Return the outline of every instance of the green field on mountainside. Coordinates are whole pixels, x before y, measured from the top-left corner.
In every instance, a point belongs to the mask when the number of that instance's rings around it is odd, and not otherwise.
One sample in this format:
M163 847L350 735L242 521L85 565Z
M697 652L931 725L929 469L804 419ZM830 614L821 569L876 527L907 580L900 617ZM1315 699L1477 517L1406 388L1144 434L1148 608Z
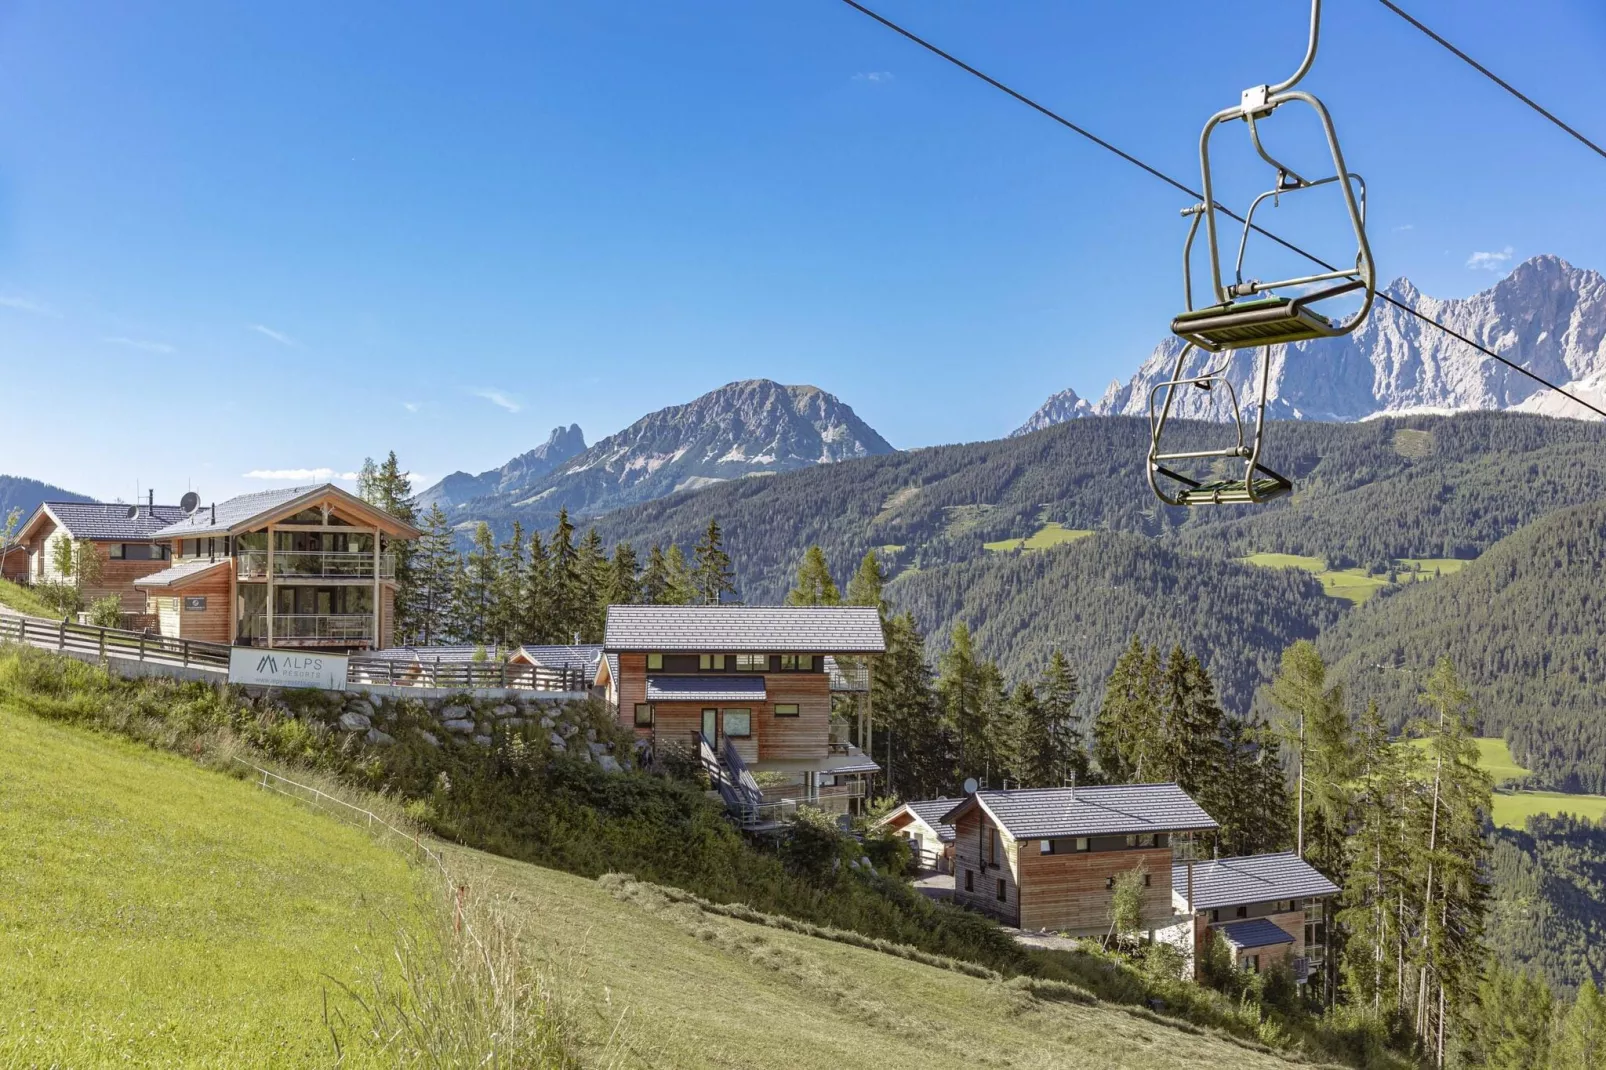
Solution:
M1497 737L1483 737L1476 740L1479 748L1479 768L1490 774L1495 784L1492 819L1495 825L1505 828L1522 829L1529 817L1541 814L1570 814L1595 823L1606 816L1606 796L1599 795L1529 790L1515 790L1503 786L1533 775L1514 759L1505 740ZM1411 740L1412 745L1425 750L1427 740Z
M984 543L984 548L990 552L1035 551L1069 543L1093 535L1093 531L1089 529L1070 529L1058 522L1051 521L1046 523L1034 533L1023 539L1010 539Z
M1361 604L1380 590L1393 584L1409 584L1455 573L1467 564L1467 560L1451 558L1405 558L1392 560L1394 579L1390 580L1389 573L1374 574L1363 568L1330 569L1323 558L1293 554L1257 553L1242 558L1246 563L1270 568L1297 568L1311 573L1322 585L1326 594Z
M1289 1062L1213 1035L1163 1024L1142 1010L1041 999L1017 984L988 980L837 942L705 912L690 904L671 902L654 889L606 879L602 882L455 848L448 857L475 894L497 896L520 922L532 957L553 965L556 985L582 1051L593 1061L626 1070L639 1067L780 1068L791 1070L912 1070L970 1061L983 1050L991 1067L1157 1069L1200 1066L1275 1067Z
M415 873L403 856L288 799L145 747L44 721L0 707L0 998L0 1066L307 1066L333 1061L323 997L340 981L355 982L369 957L389 954L399 926L417 926L424 907ZM353 1054L343 1065L369 1065Z

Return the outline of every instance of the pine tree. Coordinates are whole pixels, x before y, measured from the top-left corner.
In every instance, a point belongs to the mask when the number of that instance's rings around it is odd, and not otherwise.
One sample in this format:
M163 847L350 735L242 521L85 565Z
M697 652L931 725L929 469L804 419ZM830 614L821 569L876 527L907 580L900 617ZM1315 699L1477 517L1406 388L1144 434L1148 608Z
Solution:
M1086 783L1088 779L1088 761L1076 723L1075 703L1079 690L1079 682L1063 653L1057 650L1051 655L1048 668L1032 696L1036 705L1035 711L1023 710L1020 777L1027 786L1038 787L1059 786L1068 782Z
M457 588L457 623L464 641L486 645L496 640L491 631L496 600L499 569L497 546L488 524L481 522L475 528L472 548L462 562Z
M668 564L661 546L655 543L650 547L646 567L642 574L641 585L642 598L645 604L654 605L670 604L668 598L672 585Z
M607 596L608 604L626 605L641 604L644 600L642 594L642 580L638 577L639 567L636 552L628 542L621 542L616 545L612 558Z
M1160 737L1156 745L1152 771L1145 775L1148 780L1174 782L1191 795L1197 795L1203 786L1217 782L1223 773L1222 725L1225 716L1215 701L1213 685L1200 660L1189 656L1179 646L1174 648L1167 660L1161 685Z
M840 604L841 598L831 574L824 553L818 545L811 545L805 552L798 568L796 583L786 596L786 604L793 606L828 606Z
M412 595L413 601L408 637L425 645L441 644L453 636L452 617L455 600L454 577L459 562L453 539L453 533L446 516L438 504L433 504L424 522L424 533L417 551Z
M406 524L417 527L418 517L410 479L400 466L395 451L390 451L382 464L376 465L372 458L365 458L358 474L357 493L360 498ZM395 559L396 613L395 631L398 637L417 635L420 630L420 601L426 596L418 589L419 581L415 573L419 548L411 539L398 539L385 545Z
M859 567L849 582L846 590L845 603L849 605L878 607L884 619L888 613L883 594L885 583L885 575L874 550L866 552Z
M525 603L523 585L527 577L525 557L525 544L522 525L514 520L509 539L500 545L494 586L492 607L488 615L488 628L492 638L502 644L516 644L536 641L522 630L521 610Z
M612 580L611 570L604 545L595 527L588 529L576 551L575 572L578 584L578 603L580 610L576 627L581 642L590 643L602 642L608 595Z
M1355 789L1353 826L1347 845L1346 879L1335 918L1345 937L1340 959L1344 987L1351 1003L1365 1008L1377 1019L1397 1003L1394 951L1401 938L1395 904L1408 863L1402 838L1396 830L1400 814L1408 805L1407 795L1412 791L1400 749L1392 743L1378 704L1373 700L1364 712L1354 734Z
M1284 850L1290 837L1290 807L1275 735L1263 721L1236 717L1224 717L1221 732L1221 775L1202 785L1196 800L1221 824L1216 836L1217 853L1226 857Z
M1140 782L1151 778L1159 755L1160 710L1159 705L1160 668L1158 649L1151 647L1146 650L1138 637L1134 636L1107 679L1104 697L1094 726L1094 754L1102 778L1109 783Z
M665 604L674 604L678 605L691 604L696 601L696 592L691 571L679 546L672 544L666 554L666 569L669 580Z
M1552 1024L1556 1011L1554 995L1543 981L1490 962L1486 966L1478 988L1478 998L1465 1017L1463 1061L1468 1065L1486 1067L1492 1070L1546 1070L1553 1065L1550 1056Z
M517 615L519 634L532 644L550 644L557 641L553 618L552 570L549 554L537 531L531 533L524 569L524 577L520 587L520 602Z
M953 790L951 743L932 686L931 672L925 656L924 639L911 614L903 613L889 619L886 626L886 652L875 660L872 672L872 690L877 721L875 759L886 768L888 791L907 799L931 798Z
M548 581L550 641L561 644L572 643L574 634L581 629L584 615L584 590L574 538L574 529L565 508L561 508L557 526L549 540L548 555L550 572Z
M731 559L723 548L721 531L716 520L711 518L703 536L694 548L694 565L691 578L696 601L701 604L719 605L727 594L734 595L736 591Z
M1326 666L1313 643L1301 640L1283 652L1281 670L1271 686L1271 698L1282 712L1281 731L1295 758L1296 788L1296 852L1341 880L1335 868L1342 864L1342 839L1348 803L1345 789L1350 777L1346 765L1348 727L1341 687L1326 684ZM1319 843L1308 834L1320 832Z
M1552 1070L1606 1070L1606 1001L1592 980L1586 980L1579 989L1573 1005L1562 1020L1554 1044L1551 1063Z

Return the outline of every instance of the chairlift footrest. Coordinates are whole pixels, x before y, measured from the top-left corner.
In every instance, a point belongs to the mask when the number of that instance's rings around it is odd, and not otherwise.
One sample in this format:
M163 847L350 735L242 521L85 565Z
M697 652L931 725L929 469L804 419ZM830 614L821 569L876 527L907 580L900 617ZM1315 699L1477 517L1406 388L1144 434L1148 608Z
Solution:
M1251 481L1240 479L1211 481L1185 490L1180 496L1182 504L1187 506L1221 504L1250 504L1262 502L1287 494L1292 490L1292 483L1279 476L1274 478L1256 478Z
M1233 303L1189 311L1175 317L1171 325L1173 333L1185 340L1212 351L1247 348L1330 337L1335 333L1331 321L1286 297L1271 296L1251 301Z

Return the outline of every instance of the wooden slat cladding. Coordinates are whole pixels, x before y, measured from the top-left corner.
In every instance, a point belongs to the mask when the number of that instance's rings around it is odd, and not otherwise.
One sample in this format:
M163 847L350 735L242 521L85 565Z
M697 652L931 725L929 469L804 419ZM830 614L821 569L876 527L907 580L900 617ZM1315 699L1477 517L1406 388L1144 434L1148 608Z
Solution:
M661 741L690 741L692 731L700 730L704 708L751 710L751 736L732 739L737 751L746 762L818 759L828 756L831 710L829 678L823 671L755 674L735 672L711 673L648 671L646 653L620 653L619 658L618 721L621 726L635 728L638 737L654 736ZM635 727L635 707L646 700L647 677L659 675L702 675L731 679L762 675L766 698L762 701L730 699L711 702L654 702L655 729ZM798 715L776 716L775 705L797 705ZM697 655L685 655L693 667Z
M1011 925L1020 925L1020 893L1017 869L1022 859L1016 841L1000 830L983 811L976 809L961 818L957 825L954 849L955 903L972 907ZM1003 897L999 896L999 881L1003 881ZM996 834L996 849L992 840Z
M233 571L227 567L217 567L185 584L173 593L180 605L177 616L181 638L229 644L233 638ZM184 609L185 598L206 597L206 608L202 610Z
M1035 839L1024 843L1021 853L1022 884L1021 927L1078 933L1107 932L1110 923L1109 910L1114 891L1107 887L1110 879L1143 864L1151 882L1143 894L1142 920L1146 927L1165 923L1172 917L1171 876L1172 854L1170 848L1152 848L1042 855Z

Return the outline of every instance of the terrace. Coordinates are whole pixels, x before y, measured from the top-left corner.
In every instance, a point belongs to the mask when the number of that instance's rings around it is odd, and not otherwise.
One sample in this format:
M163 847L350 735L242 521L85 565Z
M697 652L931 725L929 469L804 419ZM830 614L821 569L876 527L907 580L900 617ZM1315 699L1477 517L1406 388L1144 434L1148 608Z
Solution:
M313 580L337 582L343 580L373 581L376 577L382 580L395 579L396 557L395 553L375 553L358 550L239 550L236 554L236 576L240 581L264 581L271 575L275 581Z

